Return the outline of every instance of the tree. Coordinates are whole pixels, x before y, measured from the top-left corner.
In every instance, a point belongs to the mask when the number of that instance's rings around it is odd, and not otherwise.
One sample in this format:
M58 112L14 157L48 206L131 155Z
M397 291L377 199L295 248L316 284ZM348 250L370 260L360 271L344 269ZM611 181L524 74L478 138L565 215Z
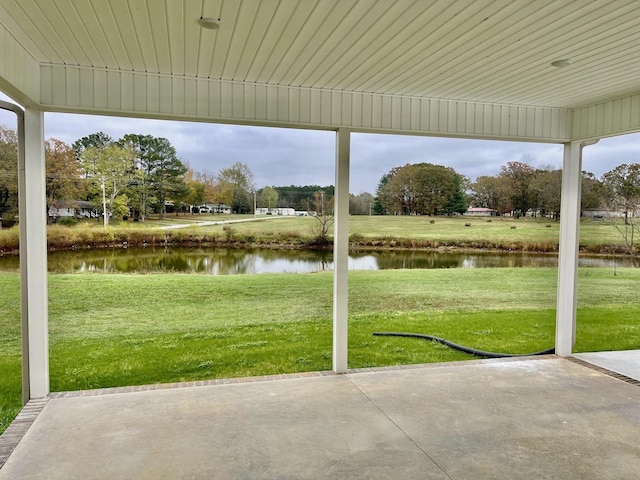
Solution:
M624 213L625 225L629 224L629 217L637 212L640 201L640 164L635 163L633 164L623 164L604 174L602 178L602 182L606 190L610 207L616 210Z
M297 210L312 211L312 205L315 192L322 190L327 198L332 198L334 195L334 186L331 185L327 186L309 185L301 186L290 185L288 186L274 186L273 188L277 191L279 196L278 201L278 207L289 207Z
M98 186L101 190L105 227L109 222L109 216L119 217L128 213L129 209L124 201L127 197L119 198L127 187L138 180L141 172L136 163L136 155L130 148L126 148L116 144L112 144L102 148L90 147L84 150L80 157L81 169L94 185Z
M382 207L388 212L395 214L401 214L410 215L415 214L428 215L441 213L447 205L452 204L458 188L462 181L462 177L451 168L427 163L409 164L394 168L387 174L384 185L379 185L378 192L378 199Z
M635 243L640 231L640 164L623 164L604 174L601 180L606 191L606 205L611 211L615 212L613 216L608 219L610 224L620 233L626 245L629 254L634 257L637 249ZM624 223L619 222L615 213L624 212Z
M601 181L595 177L594 173L583 171L582 174L582 178L581 209L593 209L602 207L606 200L605 188Z
M530 184L535 176L535 170L530 165L520 162L508 162L506 166L501 167L501 171L498 176L504 183L516 214L524 216L534 203L530 188Z
M349 213L352 215L369 215L373 213L373 207L374 199L373 195L367 192L364 192L356 196L351 193L349 200Z
M333 199L329 200L324 191L321 190L314 193L312 203L315 213L314 217L318 222L314 231L317 244L324 244L328 243L328 235L334 222L333 209Z
M134 134L126 134L118 143L122 146L131 150L135 154L137 161L137 168L141 171L137 185L132 190L136 205L143 221L150 203L155 201L161 219L166 212L166 203L168 199L176 199L186 197L188 189L184 181L184 176L188 169L177 157L176 150L166 138Z
M502 215L509 213L513 210L513 206L511 200L510 190L506 184L501 179L496 176L479 176L471 186L472 193L471 197L474 205L478 207L490 208Z
M465 185L469 186L469 180L458 174L454 174L453 178L455 186L455 192L449 203L441 210L446 214L450 216L456 213L461 215L467 212L469 206L468 197L464 190L466 190Z
M255 191L255 184L254 175L246 164L242 162L236 162L230 167L220 170L217 178L218 182L218 190L219 198L230 204L233 212L241 214L251 212L251 202L248 197Z
M79 161L77 159L75 150L70 146L63 142L52 137L45 142L46 176L46 186L47 202L48 206L57 208L64 204L80 199L80 197L85 190L85 181L81 178Z
M279 197L278 191L275 188L267 186L257 191L257 205L262 208L266 208L270 209L277 206Z
M17 135L15 131L4 126L0 125L0 217L9 223L18 215L18 171L17 148Z
M198 206L204 203L206 199L206 185L197 179L197 174L187 163L186 166L187 170L184 179L187 190L184 200L186 204Z
M544 216L551 215L557 220L559 218L561 202L560 200L562 184L562 170L537 170L534 177L531 181L529 185L531 195L535 200L532 201Z
M81 138L72 144L72 146L75 151L77 161L80 162L82 153L86 150L90 148L104 149L105 148L113 143L113 141L110 136L102 132L97 132ZM85 170L85 175L86 173L88 170Z
M386 203L383 198L385 195L385 187L389 180L389 174L383 174L378 184L376 191L376 195L374 200L373 211L376 215L383 215L389 213L386 209L385 206Z

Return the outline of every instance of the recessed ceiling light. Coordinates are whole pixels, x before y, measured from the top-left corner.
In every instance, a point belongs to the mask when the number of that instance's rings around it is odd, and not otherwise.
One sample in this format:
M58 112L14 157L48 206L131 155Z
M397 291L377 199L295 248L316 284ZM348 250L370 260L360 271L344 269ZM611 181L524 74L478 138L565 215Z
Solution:
M551 66L559 68L565 67L573 63L573 60L569 58L565 59L561 59L551 62Z
M208 17L201 17L198 21L199 25L203 28L214 30L219 28L221 24L220 20Z

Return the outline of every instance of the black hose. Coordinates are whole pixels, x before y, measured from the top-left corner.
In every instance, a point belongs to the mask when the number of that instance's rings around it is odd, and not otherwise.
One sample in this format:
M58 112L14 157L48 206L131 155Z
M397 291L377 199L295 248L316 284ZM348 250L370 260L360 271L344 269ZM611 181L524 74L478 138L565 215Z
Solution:
M489 358L519 357L554 354L556 348L552 348L537 352L525 354L512 354L504 353L488 352L457 344L443 338L425 334L396 332L374 332L373 336L389 336L402 337L419 338L437 342L445 345L457 350L480 357Z

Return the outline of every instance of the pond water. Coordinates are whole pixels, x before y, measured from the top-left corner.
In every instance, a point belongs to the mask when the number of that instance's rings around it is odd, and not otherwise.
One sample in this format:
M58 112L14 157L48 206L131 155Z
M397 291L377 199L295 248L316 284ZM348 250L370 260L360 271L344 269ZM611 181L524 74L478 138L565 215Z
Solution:
M122 273L143 272L147 273L162 272L199 273L217 275L275 273L304 273L333 270L332 251L312 251L176 248L119 248L115 249L88 249L49 253L48 268L50 272L99 272ZM377 251L349 254L349 270L416 269L458 268L539 267L557 267L557 254L548 255L521 253L498 254L494 253L464 253L409 251ZM580 257L580 266L605 267L633 266L629 259L622 257ZM19 267L19 260L17 256L0 257L0 270L16 271Z

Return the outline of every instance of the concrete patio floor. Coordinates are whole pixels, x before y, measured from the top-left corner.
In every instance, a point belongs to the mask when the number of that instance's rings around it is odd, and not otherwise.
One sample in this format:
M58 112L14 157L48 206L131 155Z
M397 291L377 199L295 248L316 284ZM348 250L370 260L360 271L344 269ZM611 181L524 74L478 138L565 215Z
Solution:
M164 386L53 394L0 471L0 480L55 479L421 479L631 479L640 476L640 387L578 362L553 356L490 360L355 371L344 375L312 374Z

